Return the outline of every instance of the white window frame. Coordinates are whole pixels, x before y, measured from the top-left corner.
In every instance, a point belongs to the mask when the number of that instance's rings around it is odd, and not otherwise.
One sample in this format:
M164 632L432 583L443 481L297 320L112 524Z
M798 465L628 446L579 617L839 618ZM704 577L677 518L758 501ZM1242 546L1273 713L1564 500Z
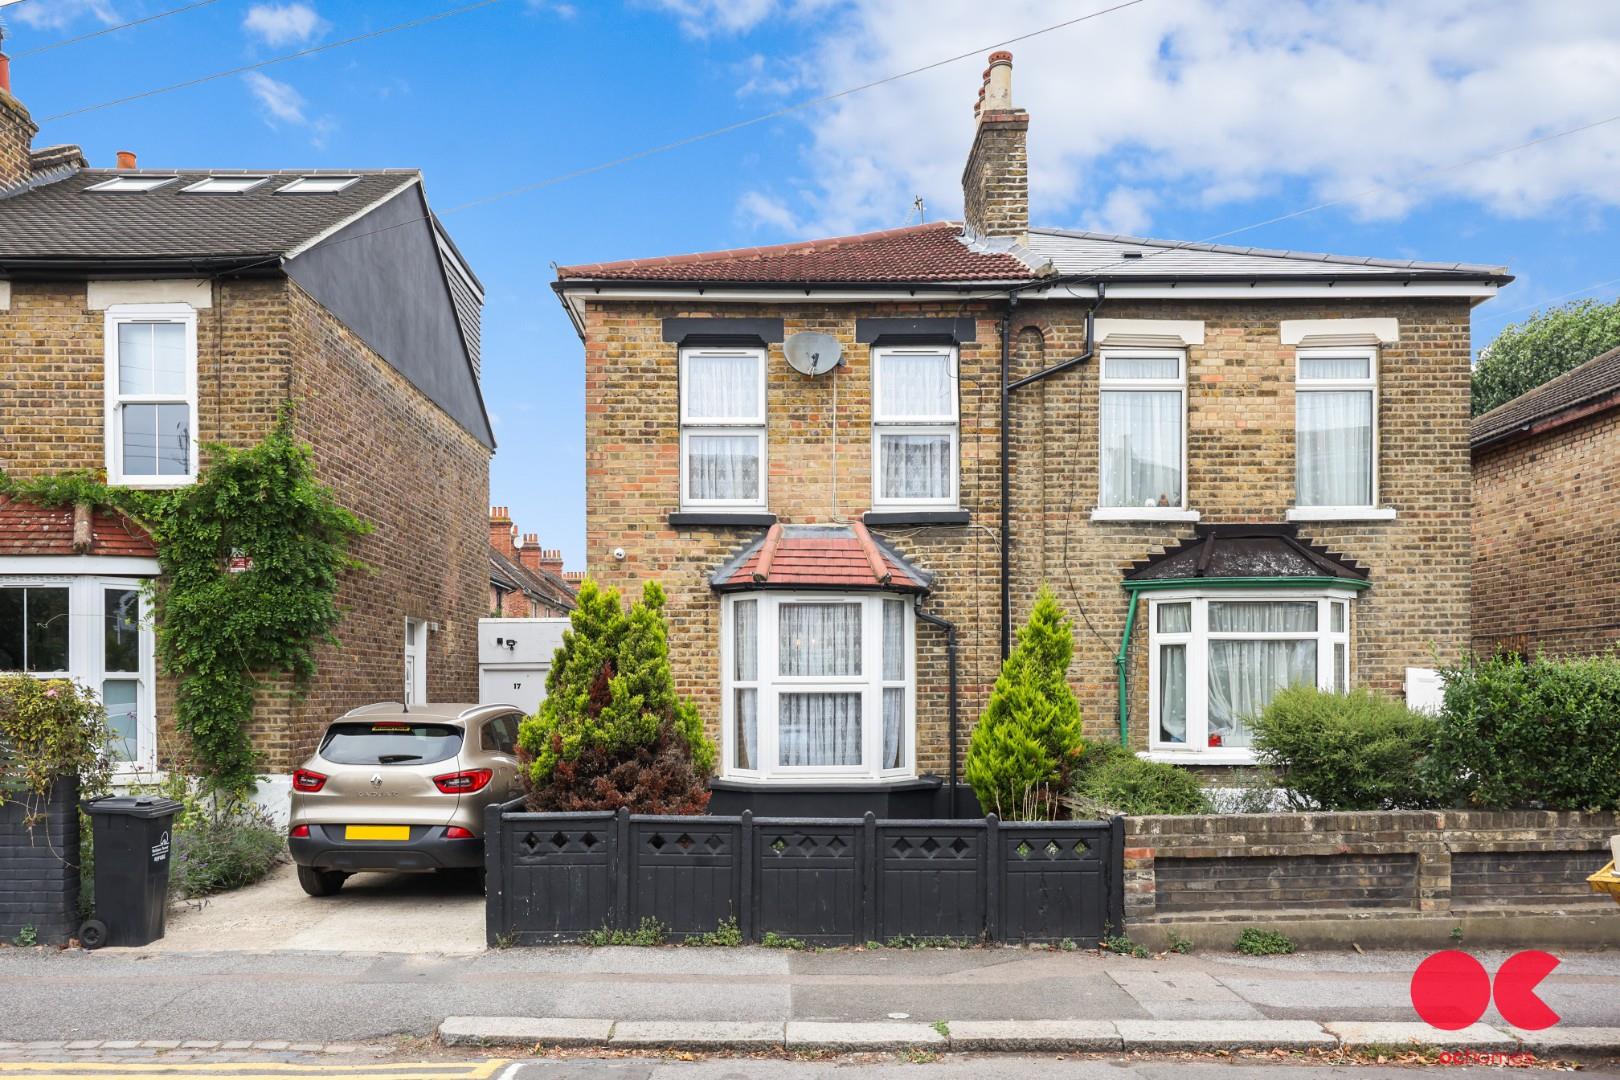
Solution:
M767 354L763 347L737 347L686 347L679 350L678 366L680 435L679 472L680 507L684 510L730 512L754 512L764 510L768 505ZM691 435L751 436L757 440L759 460L759 487L757 499L750 500L694 499L689 492L688 448ZM755 416L720 419L708 418L690 418L688 414L688 362L692 357L729 357L748 356L757 362L758 412Z
M960 506L960 397L959 352L957 346L878 346L871 349L872 392L871 505L874 510L955 509ZM885 435L931 435L948 434L951 442L950 487L947 495L939 498L907 499L885 498L882 492L883 469L881 439ZM886 415L879 412L879 403L883 400L881 382L882 358L893 355L947 356L950 377L956 392L951 395L950 413L913 415L900 414Z
M107 309L104 322L104 365L105 411L104 423L105 465L109 483L131 487L157 489L181 487L194 483L198 474L198 460L200 456L198 404L197 310L188 304L151 304L147 305L113 305ZM125 323L178 323L185 328L186 366L186 392L184 396L123 394L119 385L119 327ZM120 419L121 406L129 404L172 404L183 403L188 406L190 450L188 457L188 471L184 476L126 475L123 468L123 443Z
M1091 519L1097 521L1197 522L1200 518L1199 512L1189 508L1188 499L1188 352L1186 348L1167 348L1116 346L1103 348L1099 353L1097 431L1098 505L1092 510ZM1102 463L1105 442L1102 427L1102 396L1110 392L1130 392L1134 391L1177 393L1180 399L1180 483L1179 504L1169 507L1109 507L1101 505ZM1179 365L1176 380L1109 378L1107 362L1111 359L1149 358L1154 359L1175 359Z
M722 604L720 664L722 692L722 776L729 779L769 783L884 781L916 776L915 660L915 611L907 598L891 593L757 590L725 595ZM782 692L857 691L862 694L862 764L854 766L781 766L780 762L778 704ZM854 603L862 607L862 660L860 676L780 676L778 645L779 608L784 603ZM756 679L735 680L735 604L757 600ZM884 600L900 602L905 618L902 642L904 666L901 680L885 680L882 671ZM737 768L736 689L756 688L756 767L745 769ZM883 690L898 687L905 691L901 730L902 750L899 767L880 769L883 745Z
M67 575L0 575L0 588L66 588L68 592L68 670L52 672L27 672L38 679L70 679L90 689L100 700L104 679L133 680L138 683L138 698L135 753L130 761L117 761L114 777L128 779L138 773L151 773L156 769L155 670L155 646L149 597L140 578L79 574ZM104 627L104 592L115 589L135 590L139 598L139 671L135 672L110 672L106 670Z
M269 182L270 175L246 175L226 174L205 177L180 189L184 193L211 195L229 195L246 194Z
M85 188L84 191L106 194L142 194L157 190L178 180L178 175L163 175L129 174L111 178Z
M328 174L315 174L297 178L277 189L274 193L280 195L318 195L339 193L359 182L360 176L347 174L336 175Z
M1310 602L1317 603L1317 630L1308 632L1244 633L1217 633L1213 639L1292 640L1315 638L1317 642L1317 686L1326 692L1336 689L1334 645L1345 646L1345 691L1354 685L1355 666L1352 629L1356 591L1348 589L1320 589L1198 589L1157 591L1146 597L1149 653L1148 750L1143 756L1162 761L1196 764L1250 764L1258 761L1252 747L1209 747L1208 655L1211 636L1208 627L1208 603L1221 601ZM1158 710L1161 702L1161 645L1182 644L1186 645L1186 742L1178 743L1161 740ZM1190 604L1190 631L1183 633L1164 633L1159 631L1159 609L1163 604ZM1344 604L1342 630L1332 630L1333 605Z
M1380 441L1379 348L1371 344L1333 347L1319 346L1295 348L1296 480L1292 503L1285 516L1290 521L1386 520L1396 517L1394 509L1380 506ZM1370 501L1364 505L1329 506L1325 505L1300 505L1297 466L1298 458L1298 396L1315 392L1347 392L1369 392L1371 396L1370 481ZM1368 377L1359 379L1302 379L1303 361L1311 358L1355 358L1368 360Z

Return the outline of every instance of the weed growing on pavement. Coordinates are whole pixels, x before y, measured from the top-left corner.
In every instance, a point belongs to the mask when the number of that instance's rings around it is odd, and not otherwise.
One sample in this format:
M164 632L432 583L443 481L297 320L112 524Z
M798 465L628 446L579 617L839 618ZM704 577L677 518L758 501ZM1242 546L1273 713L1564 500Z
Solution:
M1461 925L1457 925L1452 928L1450 932L1450 938L1455 943L1461 943L1463 939L1463 929Z
M494 940L493 947L499 950L504 950L512 948L516 943L516 935L510 931L497 935Z
M13 939L13 944L19 947L30 947L36 945L38 941L36 928L31 924L22 927Z
M691 935L685 939L684 944L699 947L734 947L743 945L743 938L734 916L720 922L714 931Z
M899 935L889 939L885 944L887 948L916 950L934 948L964 949L974 947L977 943L971 939L945 936Z
M1260 956L1289 954L1295 952L1295 944L1285 935L1277 931L1249 927L1241 931L1234 944L1236 950L1247 955Z
M1181 955L1190 954L1194 949L1194 942L1172 929L1168 931L1168 950Z
M1147 958L1151 955L1149 950L1144 946L1135 942L1127 936L1122 934L1111 934L1101 939L1099 946L1102 951L1115 953L1136 958Z
M583 944L594 947L609 946L656 946L664 943L666 930L656 919L649 917L644 919L635 930L627 930L604 928L588 932L581 940Z
M943 1020L937 1020L931 1025L938 1034L945 1038L949 1038L950 1034L948 1023Z
M779 935L773 931L769 931L761 938L760 945L765 948L773 948L794 951L805 951L809 947L805 941L801 939Z
M901 1052L901 1056L907 1061L913 1064L927 1064L934 1063L939 1060L939 1056L935 1051L919 1048L910 1048Z

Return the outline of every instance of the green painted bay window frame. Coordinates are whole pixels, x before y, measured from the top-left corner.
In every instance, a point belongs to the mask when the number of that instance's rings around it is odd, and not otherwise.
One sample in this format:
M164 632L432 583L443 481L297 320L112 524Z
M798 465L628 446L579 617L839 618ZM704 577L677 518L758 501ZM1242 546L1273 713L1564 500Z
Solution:
M1304 590L1318 592L1335 588L1359 592L1370 588L1371 583L1367 580L1332 576L1183 578L1122 581L1122 587L1129 594L1126 619L1119 649L1115 659L1118 707L1118 736L1121 747L1128 746L1128 706L1129 696L1128 653L1142 593L1178 590Z

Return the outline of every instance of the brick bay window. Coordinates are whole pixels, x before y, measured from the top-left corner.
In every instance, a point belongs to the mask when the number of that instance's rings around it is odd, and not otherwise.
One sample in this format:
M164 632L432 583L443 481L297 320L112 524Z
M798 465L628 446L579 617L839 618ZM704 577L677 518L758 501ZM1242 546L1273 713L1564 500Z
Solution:
M1098 504L1092 515L1093 520L1196 520L1198 515L1188 511L1186 488L1186 351L1178 349L1109 348L1101 357L1098 424L1099 452Z
M1279 690L1296 685L1313 685L1328 691L1345 692L1350 681L1350 610L1354 592L1330 590L1304 595L1296 590L1221 591L1156 593L1148 600L1150 711L1150 752L1164 759L1194 758L1212 763L1253 761L1253 722Z
M776 591L725 597L723 618L724 726L725 776L766 780L898 778L914 773L914 616L907 600L895 596Z
M0 577L0 672L22 672L41 679L70 679L94 690L104 705L113 738L105 753L123 767L153 769L156 763L152 633L139 580L129 579L55 575Z
M878 510L926 510L953 509L958 506L959 410L957 349L946 346L874 347L872 350L873 389L873 509Z
M195 309L183 304L160 304L147 306L119 305L108 308L105 321L106 467L110 482L143 487L177 486L193 481L197 473L197 330Z
M766 507L766 356L763 348L683 348L680 353L680 501L683 511L760 511Z

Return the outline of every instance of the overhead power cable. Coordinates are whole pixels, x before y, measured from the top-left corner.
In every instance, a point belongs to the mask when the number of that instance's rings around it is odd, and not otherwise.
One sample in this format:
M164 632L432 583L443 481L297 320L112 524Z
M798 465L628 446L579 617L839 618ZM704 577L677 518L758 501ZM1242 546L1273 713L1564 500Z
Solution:
M137 26L213 4L219 0L199 0L197 2L104 28L75 37L55 42L12 55L11 60L19 60Z
M268 59L105 102L82 107L45 117L37 122L43 124L199 85L302 58L400 31L419 27L437 21L491 6L501 0L478 0L478 2L351 37Z
M1620 278L1613 278L1548 298L1538 302L1516 308L1499 311L1488 311L1475 320L1476 323L1494 321L1521 313L1549 307L1559 301L1620 284Z

